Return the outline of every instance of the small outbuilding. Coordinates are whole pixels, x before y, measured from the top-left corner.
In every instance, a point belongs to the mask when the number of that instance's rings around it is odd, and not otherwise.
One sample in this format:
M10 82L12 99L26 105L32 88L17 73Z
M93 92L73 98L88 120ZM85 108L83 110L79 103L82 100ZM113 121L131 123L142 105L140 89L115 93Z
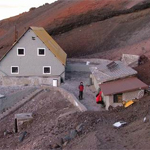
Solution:
M137 78L136 75L137 75L137 71L126 65L125 65L120 61L105 61L100 64L96 66L90 67L90 69L92 73L91 77L94 85L97 90L100 89L102 92L103 99L106 105L106 109L108 110L110 105L111 106L114 107L121 106L122 106L124 102L127 102L134 99L139 99L143 97L144 95L144 88L145 90L148 86Z
M115 107L118 106L122 106L123 104L123 102L128 102L130 100L139 99L143 97L144 95L144 88L145 90L148 86L137 78L138 77L129 77L127 78L121 79L108 82L104 83L100 85L100 88L103 93L103 99L106 105L106 109L108 110L109 106Z
M29 27L25 33L17 40L6 54L1 58L0 63L0 73L1 81L3 85L33 85L48 84L56 86L59 86L61 81L65 81L65 71L66 61L67 55L63 50L49 34L41 27Z

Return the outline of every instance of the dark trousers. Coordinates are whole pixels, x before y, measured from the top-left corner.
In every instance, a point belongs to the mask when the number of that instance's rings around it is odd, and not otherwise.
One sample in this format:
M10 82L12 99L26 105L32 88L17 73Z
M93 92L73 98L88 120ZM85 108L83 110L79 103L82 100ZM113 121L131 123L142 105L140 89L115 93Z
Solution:
M103 100L96 103L99 104L101 104L104 108L105 106L105 104Z
M79 91L79 100L82 100L83 98L83 91Z

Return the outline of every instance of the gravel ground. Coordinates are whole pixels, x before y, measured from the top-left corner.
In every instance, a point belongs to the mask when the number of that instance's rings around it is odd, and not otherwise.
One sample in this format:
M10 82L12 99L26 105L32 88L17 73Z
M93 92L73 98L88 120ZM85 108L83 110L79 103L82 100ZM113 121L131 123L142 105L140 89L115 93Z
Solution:
M96 94L96 92L94 86L86 86L88 82L90 74L91 73L79 72L67 72L66 75L66 79L65 83L60 86L65 89L71 93L73 93L76 97L78 100L78 93L79 95L78 87L81 81L83 82L85 88L84 89L83 100L79 101L84 105L85 105L88 110L95 111L101 111L105 109L101 108L101 105L96 104L95 98Z

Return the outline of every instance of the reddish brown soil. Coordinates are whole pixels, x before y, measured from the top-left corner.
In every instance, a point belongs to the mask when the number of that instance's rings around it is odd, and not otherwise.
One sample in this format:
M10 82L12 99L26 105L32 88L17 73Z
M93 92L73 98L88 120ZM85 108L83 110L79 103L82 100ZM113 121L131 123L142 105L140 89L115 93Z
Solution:
M0 122L1 129L0 130L0 149L50 149L49 145L58 141L57 139L65 136L74 128L81 123L83 123L83 128L82 133L78 135L75 139L70 141L63 149L69 150L84 149L90 150L109 149L114 149L118 150L123 149L149 149L150 145L149 140L150 140L149 133L150 125L149 120L145 123L143 123L143 118L146 116L148 120L150 117L149 106L150 108L150 96L146 96L138 102L126 109L122 108L118 108L115 110L108 112L91 112L93 111L83 113L77 112L63 117L58 119L59 115L73 110L75 108L61 96L60 93L50 91L42 93L31 101L26 104L14 113L7 117ZM5 135L3 134L5 130L12 131L14 124L14 114L17 113L22 113L25 112L33 112L34 116L33 121L25 125L22 125L22 128L20 132L16 134ZM127 122L127 126L117 129L113 128L112 124L121 120ZM28 133L23 142L19 143L19 137L22 131L26 131Z
M150 26L149 21L149 6L150 8L149 0L139 0L135 2L134 0L129 1L127 0L98 0L89 0L65 1L60 0L50 5L46 4L38 8L11 18L0 21L0 58L8 50L14 41L14 26L16 25L19 34L19 36L24 32L24 28L31 26L43 26L54 38L67 53L69 57L75 57L91 55L88 57L105 57L109 58L109 52L111 49L112 59L115 57L120 57L121 53L143 53L141 48L146 50L149 55L148 44L150 32L149 27ZM116 51L119 52L116 56Z
M134 69L138 72L138 76L141 80L149 85L150 85L150 68L149 70L150 66L150 61L149 61L145 63L144 64L137 67Z

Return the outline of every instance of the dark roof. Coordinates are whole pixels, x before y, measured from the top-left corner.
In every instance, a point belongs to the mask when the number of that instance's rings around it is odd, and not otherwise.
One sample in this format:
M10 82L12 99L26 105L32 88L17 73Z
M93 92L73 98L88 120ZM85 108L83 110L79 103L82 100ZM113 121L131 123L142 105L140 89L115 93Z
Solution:
M131 78L127 78L113 81L104 83L100 85L100 87L102 91L105 96L109 95L113 95L114 94L128 92L140 89L144 89L148 88L148 85L147 85L140 80L136 77L129 77Z

